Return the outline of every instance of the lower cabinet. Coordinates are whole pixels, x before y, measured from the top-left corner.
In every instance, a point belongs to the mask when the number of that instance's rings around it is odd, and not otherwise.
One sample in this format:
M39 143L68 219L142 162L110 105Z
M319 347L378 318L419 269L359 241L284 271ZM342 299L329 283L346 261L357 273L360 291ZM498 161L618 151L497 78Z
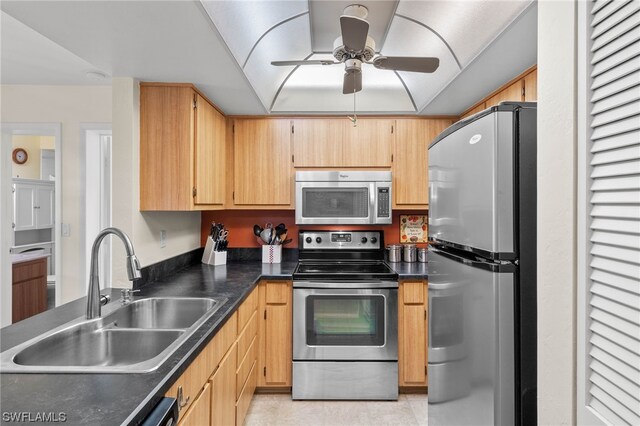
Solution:
M242 425L256 387L257 377L257 329L258 288L256 288L220 330L214 338L178 379L165 395L177 399L180 411L179 426L195 426L216 425L225 426Z
M259 284L260 298L260 303L258 311L260 324L259 331L259 337L258 388L291 388L292 363L292 281L276 281L264 280Z
M45 311L47 308L47 259L43 257L39 259L18 263L12 265L12 324L24 319Z
M399 286L398 309L399 386L406 388L423 388L428 385L427 370L427 346L428 318L427 311L428 307L427 286L427 280L419 280L415 281L401 281Z

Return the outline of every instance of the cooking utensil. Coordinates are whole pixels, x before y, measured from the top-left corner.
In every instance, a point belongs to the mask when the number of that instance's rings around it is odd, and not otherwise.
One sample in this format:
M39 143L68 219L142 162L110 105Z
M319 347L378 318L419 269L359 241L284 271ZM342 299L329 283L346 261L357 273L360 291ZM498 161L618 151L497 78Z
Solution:
M284 245L288 244L292 242L292 239L286 239L288 240L284 240L282 243L282 245Z
M276 231L279 231L286 228L286 225L283 223L281 223L276 226Z
M268 227L267 227L260 232L260 237L264 242L266 244L270 244L272 231L272 228Z
M263 228L256 224L256 225L253 226L253 232L255 236L259 237L261 232L262 232Z

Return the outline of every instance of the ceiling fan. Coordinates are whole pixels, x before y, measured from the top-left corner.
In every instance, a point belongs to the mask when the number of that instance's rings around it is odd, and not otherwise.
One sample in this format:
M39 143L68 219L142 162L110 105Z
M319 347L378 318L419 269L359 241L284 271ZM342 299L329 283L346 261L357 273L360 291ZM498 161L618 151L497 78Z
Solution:
M368 36L369 24L366 19L369 11L365 6L355 4L345 7L343 14L340 18L340 23L342 36L335 39L333 54L336 60L312 60L274 61L270 63L275 66L326 65L345 64L345 72L343 82L343 94L352 94L362 90L362 63L370 64L379 69L428 73L435 72L439 65L439 59L435 57L398 57L375 55L375 42L372 37Z

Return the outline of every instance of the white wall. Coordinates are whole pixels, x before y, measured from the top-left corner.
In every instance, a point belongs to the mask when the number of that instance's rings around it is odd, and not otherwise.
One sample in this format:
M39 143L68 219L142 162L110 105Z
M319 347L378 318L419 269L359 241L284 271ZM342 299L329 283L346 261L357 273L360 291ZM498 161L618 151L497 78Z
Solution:
M140 263L144 266L187 252L200 246L200 212L139 212L139 145L140 141L139 122L139 82L131 78L114 78L112 82L113 94L113 124L112 157L113 165L112 222L114 226L119 227L130 236ZM113 245L113 287L128 287L132 284L127 279L124 261L124 252L122 244L114 240ZM160 248L160 230L165 230L167 234L166 247Z
M538 3L538 205L537 243L538 279L538 425L575 425L576 359L576 172L577 165L576 158L576 3L565 1L546 1Z
M56 271L58 281L64 283L62 287L62 303L75 299L84 295L86 277L82 277L84 262L78 260L84 258L84 242L82 232L82 217L84 210L82 187L84 180L82 176L82 162L84 158L84 150L80 142L80 123L86 122L97 123L110 123L112 111L111 88L107 86L49 86L3 85L1 89L1 120L5 122L46 123L59 122L62 126L62 169L61 173L62 193L62 222L70 224L71 232L70 237L58 237L55 244L61 244L62 254L62 271Z

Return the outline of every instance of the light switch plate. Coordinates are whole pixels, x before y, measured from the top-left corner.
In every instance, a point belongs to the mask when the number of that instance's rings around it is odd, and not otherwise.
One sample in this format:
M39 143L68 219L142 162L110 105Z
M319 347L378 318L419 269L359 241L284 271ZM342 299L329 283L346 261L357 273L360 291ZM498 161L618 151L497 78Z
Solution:
M69 223L62 223L61 226L62 230L61 230L63 238L64 237L70 237L71 232L70 225Z
M161 230L160 233L160 247L162 248L166 247L166 241L167 235L166 230Z

